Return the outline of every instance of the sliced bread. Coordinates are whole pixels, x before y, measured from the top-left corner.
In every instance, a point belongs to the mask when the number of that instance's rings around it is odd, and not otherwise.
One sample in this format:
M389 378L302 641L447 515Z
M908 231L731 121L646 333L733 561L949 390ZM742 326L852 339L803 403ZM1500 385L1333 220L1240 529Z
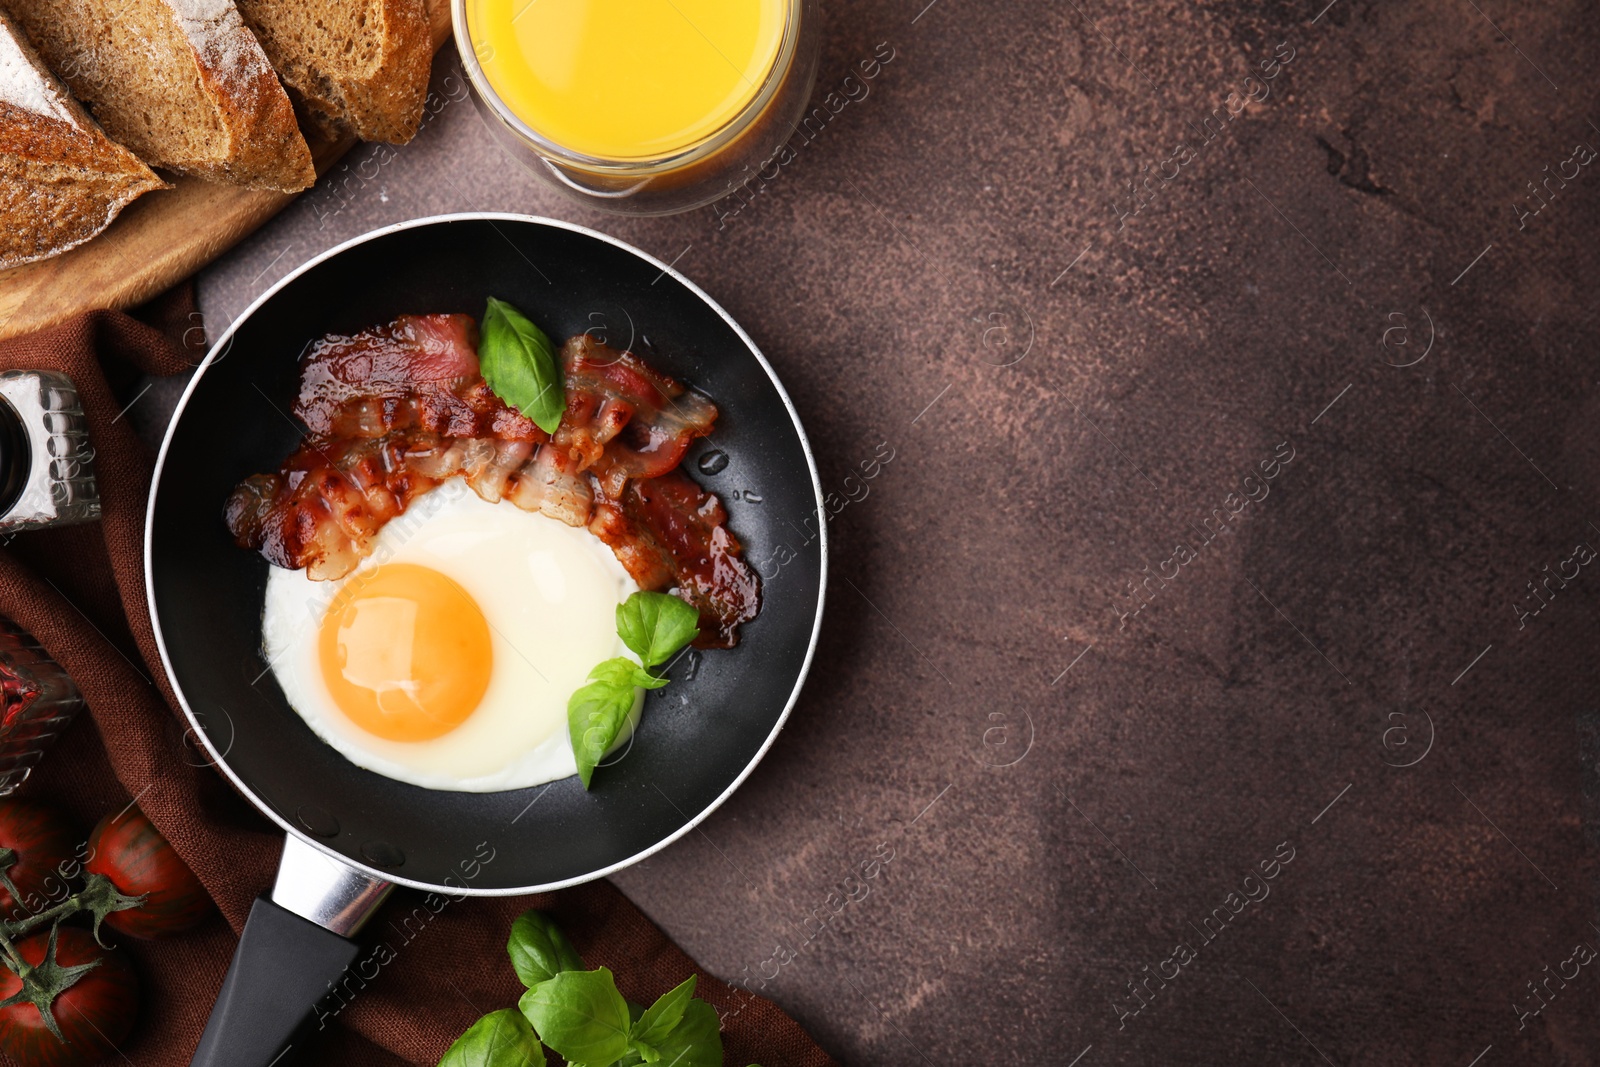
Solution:
M146 192L167 186L129 151L109 139L47 69L20 29L0 12L0 269L41 259L77 245L103 230L126 204Z
M61 76L111 135L150 165L243 185L294 193L310 186L316 179L308 147L295 122L292 105L259 44L230 0L0 0L21 24L50 67Z
M424 0L236 0L247 24L255 31L270 61L316 125L329 132L347 131L365 140L404 143L411 139L419 125L428 83L432 52L429 18Z

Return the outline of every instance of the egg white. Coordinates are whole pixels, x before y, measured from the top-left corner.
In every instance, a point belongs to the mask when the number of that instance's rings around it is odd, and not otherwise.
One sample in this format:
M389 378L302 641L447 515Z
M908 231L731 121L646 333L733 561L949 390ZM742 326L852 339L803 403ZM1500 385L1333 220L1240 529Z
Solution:
M526 788L577 773L567 725L566 702L596 664L619 655L636 660L616 635L615 607L638 588L608 547L590 532L511 505L483 502L457 477L424 496L377 534L372 555L356 573L337 581L312 581L303 570L272 569L267 585L263 621L263 651L289 703L317 734L357 766L429 789L480 792ZM454 580L473 596L491 630L492 677L480 704L461 725L443 736L425 741L394 741L375 736L355 724L337 707L322 677L317 642L324 615L345 584L365 569L393 561L429 566ZM625 744L643 704L640 690L629 723L616 745Z

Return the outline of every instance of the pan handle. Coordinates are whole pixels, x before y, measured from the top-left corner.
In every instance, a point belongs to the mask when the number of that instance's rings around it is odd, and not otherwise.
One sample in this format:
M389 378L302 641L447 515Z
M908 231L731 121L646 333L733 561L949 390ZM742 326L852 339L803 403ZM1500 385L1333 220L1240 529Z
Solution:
M351 939L392 890L391 884L344 865L290 835L286 840L273 892L255 900L224 982L190 1067L286 1067L303 1048L315 1006L354 961L361 947Z

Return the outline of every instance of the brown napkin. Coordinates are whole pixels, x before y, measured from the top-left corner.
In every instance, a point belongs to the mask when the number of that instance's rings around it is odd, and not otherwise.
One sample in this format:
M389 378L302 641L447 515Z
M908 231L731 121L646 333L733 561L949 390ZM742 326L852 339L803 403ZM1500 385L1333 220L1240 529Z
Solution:
M188 733L161 670L146 606L142 562L143 523L153 463L112 388L132 399L137 372L170 376L198 363L204 343L190 288L184 287L136 313L94 312L35 335L0 343L0 368L50 368L66 372L78 386L90 426L105 516L96 524L20 534L0 546L0 611L33 633L79 683L90 710L66 733L19 795L67 809L84 828L135 798L217 900L223 918L173 940L125 944L138 963L145 993L141 1022L121 1051L132 1064L180 1067L189 1062L253 898L270 887L282 836L224 782ZM727 1064L763 1063L764 1067L821 1067L835 1062L774 1004L708 976L609 883L597 882L551 894L450 902L399 889L368 927L374 960L386 961L343 1008L327 1015L313 1062L378 1067L436 1064L450 1042L483 1012L514 1005L521 989L503 950L511 920L528 906L551 910L590 966L609 966L628 999L647 1004L692 973L699 973L698 993L722 1012Z

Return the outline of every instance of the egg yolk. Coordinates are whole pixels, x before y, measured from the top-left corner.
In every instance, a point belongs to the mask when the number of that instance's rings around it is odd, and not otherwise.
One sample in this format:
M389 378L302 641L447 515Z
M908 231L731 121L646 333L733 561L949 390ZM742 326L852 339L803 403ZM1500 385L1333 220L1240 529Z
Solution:
M466 590L443 573L415 563L384 564L350 579L324 618L319 636L319 660L326 686L338 708L361 728L381 738L398 741L421 741L438 737L460 726L479 704L488 686L492 664L490 629L481 609Z

